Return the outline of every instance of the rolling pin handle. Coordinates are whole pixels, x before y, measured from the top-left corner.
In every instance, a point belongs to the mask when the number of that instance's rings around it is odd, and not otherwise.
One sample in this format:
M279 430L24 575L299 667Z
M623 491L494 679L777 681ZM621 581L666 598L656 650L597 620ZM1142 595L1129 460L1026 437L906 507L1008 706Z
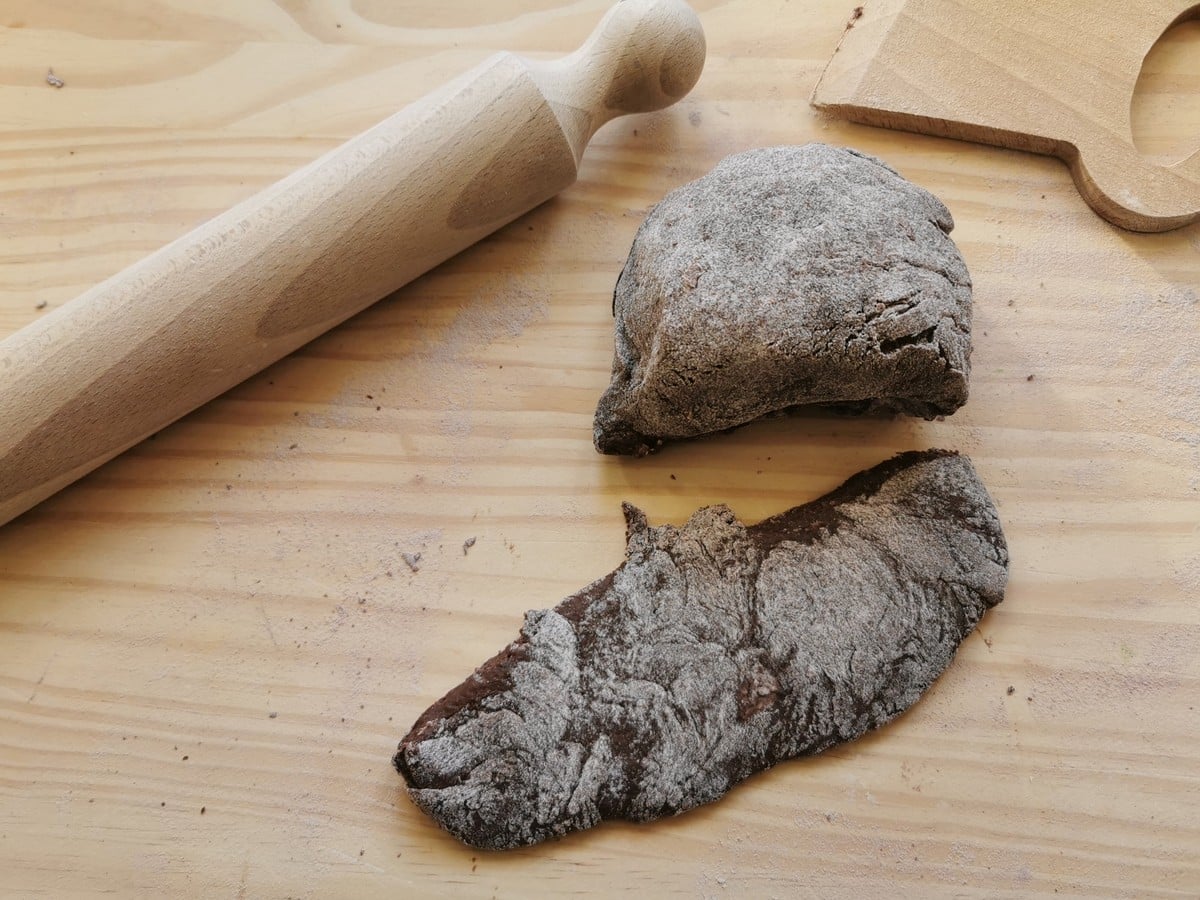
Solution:
M567 56L551 62L533 62L528 65L542 93L554 109L578 162L589 139L601 125L620 115L650 112L665 108L686 95L697 82L703 68L706 50L704 33L696 13L682 0L622 0L613 6L581 48Z

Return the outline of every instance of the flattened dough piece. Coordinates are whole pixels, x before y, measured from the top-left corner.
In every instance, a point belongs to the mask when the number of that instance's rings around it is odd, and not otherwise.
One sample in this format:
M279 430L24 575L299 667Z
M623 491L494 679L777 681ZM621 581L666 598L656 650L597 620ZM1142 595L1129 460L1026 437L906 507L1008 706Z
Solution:
M849 411L896 412L928 417L954 413L968 397L972 284L965 264L949 235L954 221L937 197L907 181L880 160L851 150L811 144L754 150L726 158L710 174L675 191L653 209L640 228L614 293L616 332L612 379L595 412L594 441L601 452L642 455L664 442L723 430L797 406L834 403Z
M995 508L967 458L940 450L902 455L854 477L826 497L746 528L723 505L701 509L683 527L649 527L642 513L627 505L628 558L616 571L548 610L528 612L519 638L421 715L393 757L415 803L459 839L480 848L513 848L592 826L605 819L654 820L713 801L751 774L798 755L815 753L887 722L911 706L939 675L987 609L1001 601L1007 578L1007 551Z

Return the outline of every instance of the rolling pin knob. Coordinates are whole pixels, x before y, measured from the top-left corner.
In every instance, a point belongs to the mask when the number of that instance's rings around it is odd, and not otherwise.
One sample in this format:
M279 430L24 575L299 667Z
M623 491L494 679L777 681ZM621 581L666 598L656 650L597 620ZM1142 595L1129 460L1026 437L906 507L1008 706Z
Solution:
M706 54L705 36L697 14L682 0L622 0L613 6L582 47L564 58L547 63L528 63L533 76L557 115L578 162L585 146L597 129L616 116L655 111L667 107L685 96L700 78Z
M682 0L620 0L579 50L557 61L532 61L501 52L282 180L190 232L0 342L0 525L134 444L242 381L573 184L584 147L600 125L620 114L658 110L683 96L699 78L705 49L701 24Z
M600 100L609 116L656 111L669 106L687 94L701 76L706 50L704 35L697 14L682 0L621 0L613 8L582 47L566 58L567 65L576 66L587 73L591 82L585 89Z

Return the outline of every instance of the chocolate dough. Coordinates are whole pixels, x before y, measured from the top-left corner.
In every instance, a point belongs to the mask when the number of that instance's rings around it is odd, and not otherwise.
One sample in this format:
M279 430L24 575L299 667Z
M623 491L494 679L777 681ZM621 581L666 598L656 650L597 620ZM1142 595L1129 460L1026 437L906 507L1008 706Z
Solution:
M611 384L598 404L594 426L595 447L606 453L645 454L666 440L687 438L735 427L765 415L804 405L833 405L850 412L898 412L930 418L955 412L968 398L972 282L950 233L952 216L936 197L907 181L881 161L852 150L813 144L755 150L724 159L710 174L675 191L654 208L640 228L614 294L616 337Z
M795 756L819 752L889 721L913 704L938 676L987 609L1001 601L1007 578L1007 551L996 511L967 458L943 451L904 454L854 477L829 495L747 528L724 505L701 509L683 527L649 527L641 511L626 505L628 558L616 571L548 610L529 612L519 638L421 715L393 757L415 803L459 839L480 848L513 848L592 826L605 819L654 820L713 801L749 775Z

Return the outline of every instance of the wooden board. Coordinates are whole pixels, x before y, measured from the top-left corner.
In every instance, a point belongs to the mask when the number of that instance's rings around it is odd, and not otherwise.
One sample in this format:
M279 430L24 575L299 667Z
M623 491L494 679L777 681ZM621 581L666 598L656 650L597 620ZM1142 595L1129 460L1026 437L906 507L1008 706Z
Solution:
M858 122L983 142L1058 156L1068 163L1082 196L1102 215L1120 226L1139 231L1165 231L1200 219L1200 154L1166 166L1143 157L1132 131L1131 104L1146 55L1169 27L1197 13L1194 0L1100 0L1083 7L1075 0L872 0L857 8L812 98L816 106Z
M694 94L675 110L614 123L598 134L574 188L0 530L0 894L8 896L487 897L638 894L705 897L1084 896L1190 897L1200 892L1200 531L1199 231L1131 235L1092 215L1056 160L825 119L807 103L850 13L844 3L713 0L698 3L710 45L709 65ZM654 522L679 521L703 503L728 502L749 522L811 498L894 452L930 445L968 451L999 504L1012 550L1012 588L930 694L898 723L860 742L756 777L720 803L656 826L615 825L508 855L476 853L450 840L409 804L387 762L399 736L425 707L516 634L524 610L548 605L621 561L621 499L644 505ZM201 7L176 0L0 3L0 100L8 123L0 157L0 333L6 334L291 170L498 48L548 55L581 42L604 3L305 3L223 0ZM739 149L811 140L845 144L879 155L948 202L976 287L974 375L969 405L944 422L782 418L635 462L597 456L590 446L591 417L611 362L610 294L637 225L655 200ZM1200 134L1191 43L1172 38L1150 56L1150 108L1175 108L1147 125L1164 146ZM400 554L421 551L421 569L411 573ZM48 66L67 83L57 90L43 83Z

